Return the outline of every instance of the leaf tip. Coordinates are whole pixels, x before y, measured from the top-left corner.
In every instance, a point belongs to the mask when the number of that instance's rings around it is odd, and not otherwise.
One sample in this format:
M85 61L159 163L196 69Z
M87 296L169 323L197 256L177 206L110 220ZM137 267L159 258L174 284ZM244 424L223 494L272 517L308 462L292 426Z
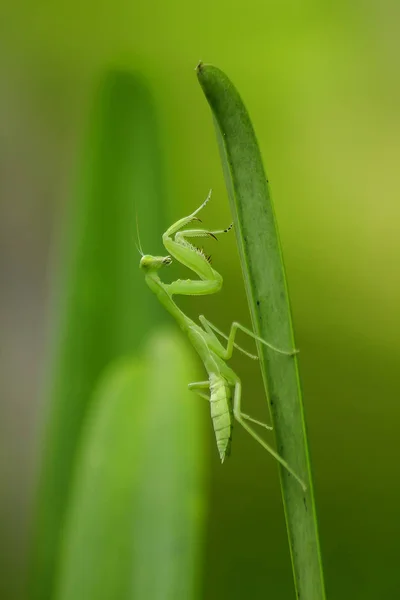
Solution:
M197 65L196 64L195 70L198 75L201 74L202 71L204 67L204 64L202 60L200 60Z

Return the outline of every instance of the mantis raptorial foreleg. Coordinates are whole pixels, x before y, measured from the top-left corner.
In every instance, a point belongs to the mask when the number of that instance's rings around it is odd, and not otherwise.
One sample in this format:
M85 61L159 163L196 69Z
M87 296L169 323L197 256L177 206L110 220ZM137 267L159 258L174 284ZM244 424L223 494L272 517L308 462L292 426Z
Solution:
M188 216L181 219L169 227L163 235L163 239L168 238L172 236L186 225L190 223L191 221L196 220L201 221L196 216L207 204L211 197L212 190L211 189L205 201L192 213Z
M215 239L217 234L227 233L231 229L232 225L226 229L211 231L203 229L198 229L179 231L186 225L195 220L199 220L196 216L201 209L207 204L211 194L211 191L205 202L195 211L190 215L181 219L169 228L163 235L163 244L170 254L172 256L182 264L187 267L198 275L201 280L178 280L169 284L164 284L170 295L207 295L216 293L222 288L222 278L220 274L212 268L209 262L203 252L189 243L186 238L211 237Z

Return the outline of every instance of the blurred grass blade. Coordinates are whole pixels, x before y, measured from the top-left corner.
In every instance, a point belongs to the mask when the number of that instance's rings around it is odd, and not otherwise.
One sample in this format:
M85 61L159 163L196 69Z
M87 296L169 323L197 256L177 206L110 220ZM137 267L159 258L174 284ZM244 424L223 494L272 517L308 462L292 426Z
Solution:
M198 79L212 110L232 212L241 262L254 330L259 336L282 349L295 348L285 273L280 244L274 213L260 152L250 118L237 91L225 74L216 67L200 64L197 68ZM299 377L296 358L289 358L274 352L262 345L259 350L264 381L271 412L279 452L306 483L308 491L304 492L296 480L280 466L280 475L297 597L306 600L322 600L325 595L316 516Z
M136 349L150 329L164 319L164 314L147 290L138 267L139 255L135 245L136 229L135 202L140 203L138 210L146 241L158 246L162 220L162 197L160 180L159 155L154 112L148 90L142 80L126 72L109 72L99 88L92 113L78 188L68 212L69 216L62 233L64 257L55 270L56 276L50 369L47 376L49 413L46 425L42 466L30 577L30 599L45 600L51 598L54 573L57 565L59 544L77 442L95 383L106 365L117 357Z
M95 394L80 450L70 507L66 523L57 600L191 600L196 597L197 581L197 567L201 554L200 536L203 513L202 481L203 477L203 455L199 425L200 406L181 381L192 381L195 376L190 352L179 334L164 331L152 338L144 358L120 361L108 370Z

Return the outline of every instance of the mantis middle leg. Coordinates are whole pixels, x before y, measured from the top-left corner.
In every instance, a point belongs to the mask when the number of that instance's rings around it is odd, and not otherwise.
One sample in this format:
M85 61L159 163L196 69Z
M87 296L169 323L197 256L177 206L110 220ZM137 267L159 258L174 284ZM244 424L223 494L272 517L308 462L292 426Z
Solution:
M220 335L228 341L228 337L223 333L212 325L203 315L199 315L199 320L207 333L208 333L211 339L210 346L215 353L222 358L225 356L226 350L220 341L214 333L213 328ZM258 356L250 353L234 342L233 346L250 358L254 360L258 360Z
M229 360L232 356L234 346L245 354L253 358L253 356L235 343L235 339L238 328L239 329L251 337L278 353L289 356L292 356L298 352L298 350L294 350L288 351L280 349L271 344L255 334L249 329L236 322L232 323L230 332L228 336L221 331L202 315L198 318L209 333L210 328L228 341L226 349L220 344L219 351L215 350L218 355L224 360Z

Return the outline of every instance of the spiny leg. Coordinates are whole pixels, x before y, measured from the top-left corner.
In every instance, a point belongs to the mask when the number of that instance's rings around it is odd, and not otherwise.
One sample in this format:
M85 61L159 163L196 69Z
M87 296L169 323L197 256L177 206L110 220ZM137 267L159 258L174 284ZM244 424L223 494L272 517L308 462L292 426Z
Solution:
M210 190L208 195L205 201L192 213L188 216L181 219L169 227L163 235L163 238L170 237L179 230L183 227L189 223L194 220L200 220L196 216L207 204L211 198L212 190Z
M195 252L205 258L207 262L209 262L201 250L191 245L186 238L203 237L212 237L217 240L216 235L229 232L233 228L233 223L226 228L212 231L203 228L186 230L180 231L184 226L195 220L201 221L195 216L208 202L211 196L211 189L209 194L203 204L190 215L179 220L167 229L167 230L163 235L163 243L166 248L177 260L186 264L183 260L184 256L183 254L177 255L177 245L187 249L191 252ZM190 264L188 264L188 268L192 268Z
M233 222L227 228L218 230L207 230L202 228L198 229L192 229L180 231L176 233L175 237L175 241L185 246L189 243L186 240L186 238L207 237L212 237L217 241L217 235L228 233L233 227Z
M241 411L241 383L239 379L235 383L233 406L234 414L235 418L251 436L279 462L300 484L305 492L307 488L303 481L293 470L288 464L270 445L266 443L250 425L246 421L246 416Z
M213 329L226 340L230 339L225 334L218 329L212 326L208 320L203 315L199 315L199 320L203 326L206 331L212 339L215 345L212 346L212 348L221 358L226 352L226 350L221 343L214 333ZM250 358L254 360L258 360L258 356L250 353L234 342L233 346Z
M204 295L213 294L219 291L222 286L222 278L220 274L212 268L205 255L197 248L186 241L182 236L172 240L172 236L181 228L192 220L196 218L196 215L207 202L210 196L205 201L195 212L172 225L163 235L163 242L165 247L172 256L179 262L197 274L200 280L179 280L165 285L165 289L171 296L176 294L183 295ZM198 229L200 230L193 230L185 231L184 235L189 236L195 231L195 237L215 235L206 230Z
M194 272L199 276L200 280L178 280L168 285L168 292L172 295L209 295L219 292L222 286L222 277L216 270L212 268L210 258L205 255L203 251L186 240L186 237L212 237L217 239L214 234L229 232L231 226L224 230L217 230L213 232L204 229L186 230L175 235L175 239L167 238L163 238L163 242L167 250L174 258Z
M188 384L188 388L189 390L194 392L201 397L207 399L205 400L210 401L210 396L200 390L205 389L209 389L209 381L203 381L201 382L196 382Z
M234 347L238 347L234 340L238 329L239 329L251 337L278 353L289 356L292 356L299 352L296 350L286 351L278 348L256 335L249 329L236 322L232 323L229 335L228 337L209 321L204 316L202 322L203 324L207 321L207 325L228 341L227 347L220 356L225 360L229 360L232 355Z

